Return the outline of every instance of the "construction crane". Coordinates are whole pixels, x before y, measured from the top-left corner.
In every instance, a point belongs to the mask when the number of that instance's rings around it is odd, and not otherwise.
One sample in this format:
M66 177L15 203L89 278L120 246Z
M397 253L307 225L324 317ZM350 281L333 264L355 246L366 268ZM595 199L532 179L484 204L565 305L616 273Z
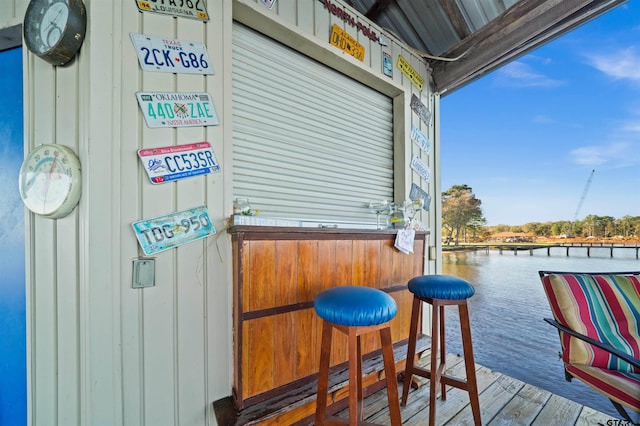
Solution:
M587 194L588 191L596 169L592 169L583 191L577 207L572 222L576 222L577 218Z

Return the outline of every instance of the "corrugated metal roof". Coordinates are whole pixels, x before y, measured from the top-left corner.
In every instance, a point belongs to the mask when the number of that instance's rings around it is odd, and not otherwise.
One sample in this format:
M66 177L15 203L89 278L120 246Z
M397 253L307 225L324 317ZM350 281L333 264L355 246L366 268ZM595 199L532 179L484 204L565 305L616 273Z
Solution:
M442 95L449 93L500 66L508 62L625 2L627 0L345 0L356 10L418 51L433 68L434 86Z

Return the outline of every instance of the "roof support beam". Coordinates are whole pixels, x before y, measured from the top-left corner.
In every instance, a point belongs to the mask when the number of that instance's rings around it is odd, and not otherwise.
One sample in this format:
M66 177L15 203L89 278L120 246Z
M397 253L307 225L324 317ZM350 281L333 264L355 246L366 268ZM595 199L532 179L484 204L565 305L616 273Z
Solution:
M493 21L441 56L455 57L467 52L461 59L451 62L429 60L432 67L436 91L443 95L461 87L550 40L626 1L627 0L524 0L519 2Z
M464 39L470 35L471 31L462 13L457 4L456 0L441 0L439 1L461 40Z
M365 14L365 16L375 22L379 17L388 7L390 3L395 3L395 0L377 0Z

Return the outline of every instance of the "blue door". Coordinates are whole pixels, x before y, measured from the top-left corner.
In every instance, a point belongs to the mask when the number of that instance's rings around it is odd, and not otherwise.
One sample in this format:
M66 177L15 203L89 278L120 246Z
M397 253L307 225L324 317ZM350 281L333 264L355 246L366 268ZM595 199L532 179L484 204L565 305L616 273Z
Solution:
M23 109L22 78L22 48L15 48L0 52L0 92L2 96L0 103L0 182L2 186L0 193L0 425L13 426L23 426L27 424L26 362L26 327L24 207L19 196L18 187L18 175L23 156Z

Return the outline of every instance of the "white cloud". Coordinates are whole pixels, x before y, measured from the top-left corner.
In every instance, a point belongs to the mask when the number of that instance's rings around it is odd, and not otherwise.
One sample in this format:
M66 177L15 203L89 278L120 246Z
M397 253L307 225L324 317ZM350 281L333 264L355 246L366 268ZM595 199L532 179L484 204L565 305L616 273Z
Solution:
M573 157L574 162L581 165L594 166L606 165L613 168L635 166L640 165L640 144L627 141L623 142L618 141L598 146L587 146L575 149L570 153Z
M608 168L621 168L632 167L636 168L640 167L640 111L632 111L630 116L617 122L616 126L608 131L607 139L602 141L602 144L595 144L588 146L584 146L571 151L570 155L575 163L588 166L604 166Z
M532 120L535 123L546 124L555 122L555 120L548 116L546 115L540 114L533 117Z
M623 125L622 130L631 133L636 133L640 134L640 120L633 122L626 123L628 124Z
M498 72L495 81L501 85L516 87L556 87L565 83L562 81L553 79L543 74L538 72L531 66L520 61L514 61L501 68Z
M640 56L635 47L630 47L612 52L588 55L590 65L616 80L630 80L636 82L640 82Z

